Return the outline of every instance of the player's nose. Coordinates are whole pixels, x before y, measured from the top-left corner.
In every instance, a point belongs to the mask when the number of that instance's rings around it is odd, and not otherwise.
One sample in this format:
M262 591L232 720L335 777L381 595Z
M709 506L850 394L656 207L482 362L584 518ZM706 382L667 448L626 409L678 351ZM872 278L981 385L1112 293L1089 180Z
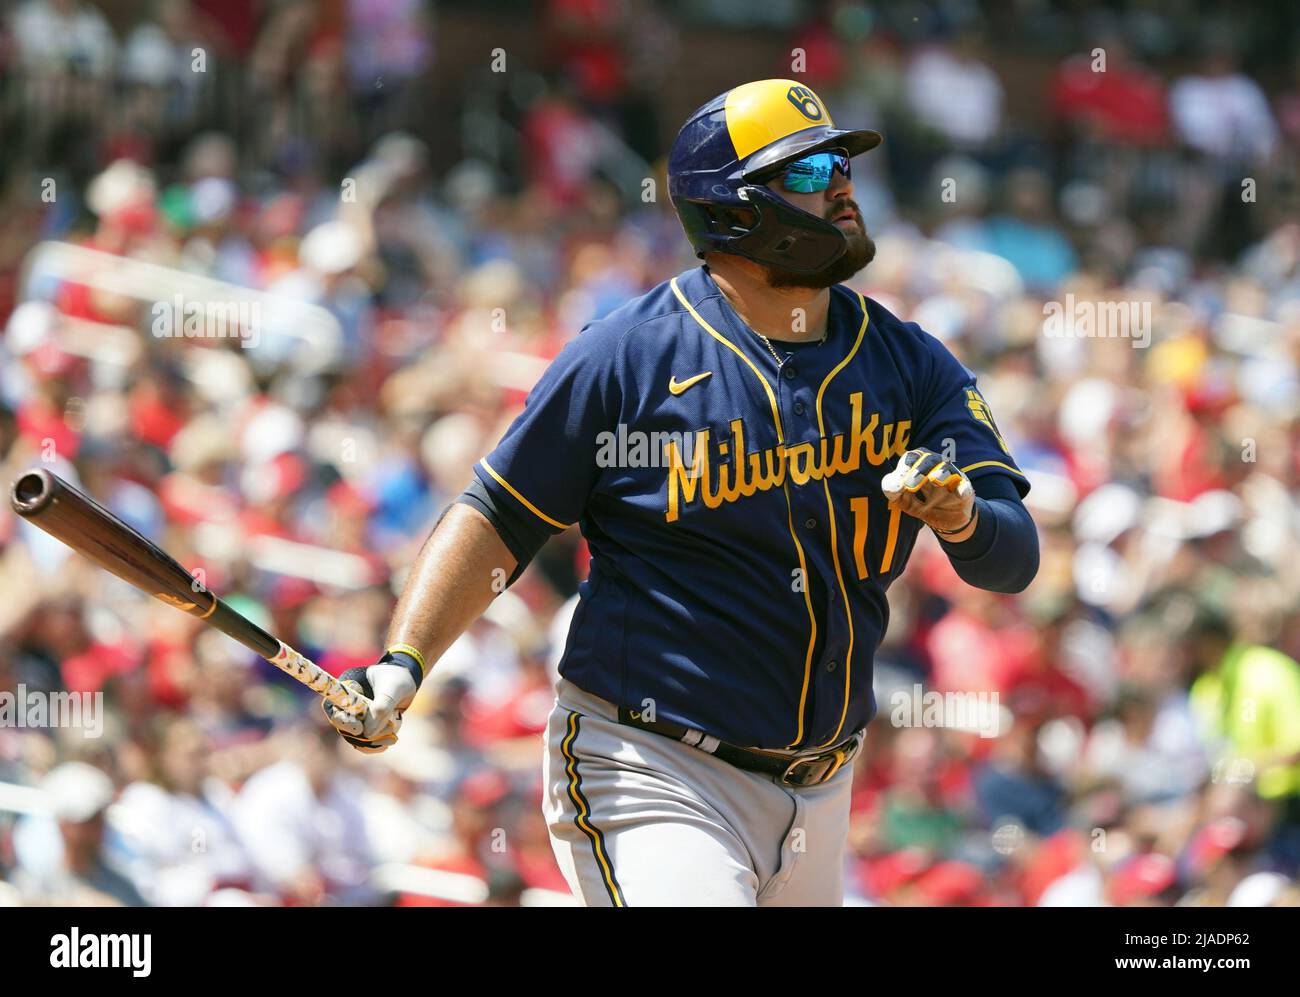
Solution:
M832 172L832 180L825 193L828 200L833 201L843 197L851 198L854 192L854 186L852 180L845 176L837 169Z

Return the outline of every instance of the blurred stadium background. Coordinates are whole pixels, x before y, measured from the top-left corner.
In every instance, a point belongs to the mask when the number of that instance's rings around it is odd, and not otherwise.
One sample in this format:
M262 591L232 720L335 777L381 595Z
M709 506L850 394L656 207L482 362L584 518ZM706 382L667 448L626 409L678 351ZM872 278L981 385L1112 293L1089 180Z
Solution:
M508 421L550 356L586 322L693 263L664 192L663 156L683 116L718 91L755 77L795 76L822 93L839 122L881 129L886 145L855 163L857 195L880 252L854 285L943 339L974 370L1034 488L1029 500L1042 533L1042 571L1023 596L1000 597L961 586L927 533L891 597L894 619L877 661L881 711L857 767L848 879L851 903L901 905L1294 905L1300 902L1300 504L1300 7L1259 2L1223 15L1194 0L1086 3L522 0L24 0L0 3L0 481L38 462L80 484L253 616L335 672L373 660L402 576L434 520ZM539 812L539 734L585 551L574 533L559 537L435 669L392 752L363 760L322 730L313 698L220 635L118 583L15 519L0 508L0 691L104 693L103 732L23 726L0 724L0 904L553 904L567 901ZM928 689L998 691L1006 713L1003 736L890 725L887 697L920 681ZM1151 340L1045 336L1044 302L1150 302ZM226 336L163 335L172 300L227 308Z

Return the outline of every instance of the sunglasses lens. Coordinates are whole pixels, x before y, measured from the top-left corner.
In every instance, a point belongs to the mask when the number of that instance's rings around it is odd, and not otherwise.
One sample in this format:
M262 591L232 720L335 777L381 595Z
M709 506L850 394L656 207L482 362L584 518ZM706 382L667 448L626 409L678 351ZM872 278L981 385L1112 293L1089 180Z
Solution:
M838 169L847 179L849 175L849 159L847 155L839 152L818 152L805 157L790 164L785 170L783 182L785 188L792 192L807 193L824 191L830 186L834 169Z

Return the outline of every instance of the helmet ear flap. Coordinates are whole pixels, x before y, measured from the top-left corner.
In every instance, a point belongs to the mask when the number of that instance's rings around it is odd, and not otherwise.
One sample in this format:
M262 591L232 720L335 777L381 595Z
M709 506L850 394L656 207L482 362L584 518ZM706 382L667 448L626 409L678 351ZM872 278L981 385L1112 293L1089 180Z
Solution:
M730 250L762 264L797 273L814 273L831 264L845 252L848 244L844 234L828 222L796 207L766 187L752 185L742 189L746 200L753 207L760 222L745 236L737 239Z
M762 264L798 273L817 272L837 259L848 247L844 235L829 223L795 207L764 187L745 186L739 193L745 204L727 204L700 200L674 199L675 205L684 228L699 257L710 251L732 253Z
M797 240L796 235L790 234L782 239L772 247L772 252L776 254L783 254L788 252L793 246Z
M710 232L720 235L742 236L752 231L758 220L758 214L755 209L722 204L706 203L701 205L708 217Z
M751 234L760 221L760 213L756 208L693 200L680 199L675 202L678 213L687 232L693 242L701 241L697 248L697 255L704 255L703 243L713 244L741 238Z

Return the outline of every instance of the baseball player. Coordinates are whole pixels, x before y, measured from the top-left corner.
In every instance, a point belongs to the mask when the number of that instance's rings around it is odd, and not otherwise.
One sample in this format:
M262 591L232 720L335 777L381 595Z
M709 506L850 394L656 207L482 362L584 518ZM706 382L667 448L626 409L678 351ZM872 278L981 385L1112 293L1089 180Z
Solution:
M587 905L840 905L852 762L874 713L873 658L888 621L887 587L903 570L920 529L930 528L965 582L993 591L1020 592L1038 570L1037 533L1021 501L1027 485L970 373L936 339L841 283L870 263L875 252L854 199L850 161L881 143L874 131L838 129L815 92L792 80L765 80L738 86L703 105L683 126L669 154L670 196L702 265L675 277L585 328L556 358L497 447L476 466L476 479L444 515L418 557L394 613L388 650L378 663L343 676L375 704L362 719L327 708L334 726L359 750L380 751L390 745L426 671L551 536L577 523L593 555L568 635L544 751L544 807L555 853L574 894Z

